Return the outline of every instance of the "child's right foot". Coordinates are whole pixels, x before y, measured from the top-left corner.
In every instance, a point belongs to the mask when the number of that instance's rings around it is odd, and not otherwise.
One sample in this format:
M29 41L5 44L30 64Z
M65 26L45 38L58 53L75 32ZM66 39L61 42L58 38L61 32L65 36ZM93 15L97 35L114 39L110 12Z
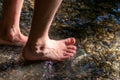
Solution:
M37 60L49 60L56 61L60 61L68 59L70 59L70 57L73 57L75 55L76 51L76 46L74 46L75 42L75 39L73 38L67 38L69 39L57 40L53 40L49 39L45 41L42 42L41 40L35 44L30 44L28 43L23 50L23 56L25 60L34 60L32 61Z

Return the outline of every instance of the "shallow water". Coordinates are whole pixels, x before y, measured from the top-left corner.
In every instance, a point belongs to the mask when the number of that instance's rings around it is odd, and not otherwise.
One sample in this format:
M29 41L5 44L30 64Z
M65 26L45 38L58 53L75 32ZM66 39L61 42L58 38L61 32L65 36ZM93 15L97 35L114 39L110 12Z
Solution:
M113 22L109 19L113 17L111 16L107 16L107 19L105 15L99 15L95 12L93 12L99 16L96 17L95 18L93 14L88 14L86 10L80 11L81 9L79 5L83 5L83 7L84 7L83 3L75 2L81 0L64 0L60 8L55 17L51 27L50 33L50 37L56 39L60 39L70 37L75 37L77 41L76 46L78 47L76 56L74 57L70 60L64 61L65 62L54 63L50 61L36 62L25 62L25 61L21 59L22 48L21 47L11 46L0 46L0 80L119 80L120 78L120 25L117 23ZM33 0L26 0L24 4L24 5L21 16L21 20L20 24L21 30L25 35L29 35L30 28L30 24L33 11ZM0 12L1 10L2 2L0 5ZM91 20L91 18L97 21L97 22ZM81 18L81 15L85 15L83 16ZM116 20L115 18L112 20ZM119 23L119 18L118 21Z

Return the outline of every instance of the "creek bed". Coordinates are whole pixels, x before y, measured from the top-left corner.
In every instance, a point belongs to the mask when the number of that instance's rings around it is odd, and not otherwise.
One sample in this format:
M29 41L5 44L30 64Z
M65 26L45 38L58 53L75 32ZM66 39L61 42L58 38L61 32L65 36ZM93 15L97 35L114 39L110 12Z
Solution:
M73 9L79 7L79 1L77 4L74 2L78 0L64 0L62 4L55 17L51 27L50 34L49 34L51 38L56 39L60 39L70 37L75 37L77 41L76 44L77 48L77 54L72 59L65 61L57 63L54 63L50 61L34 62L25 62L25 61L21 59L22 47L10 46L0 46L0 80L119 80L120 78L120 25L118 24L114 24L107 23L111 26L99 26L90 22L90 20L85 19L81 19L81 17L76 15L83 13L77 10ZM32 17L34 7L33 6L33 0L27 0L24 2L24 6L22 11L21 18L20 27L23 34L28 35L29 35L30 28L31 24L30 24ZM0 10L1 12L2 3L1 1L0 6ZM75 5L71 5L71 2L75 3L73 4Z

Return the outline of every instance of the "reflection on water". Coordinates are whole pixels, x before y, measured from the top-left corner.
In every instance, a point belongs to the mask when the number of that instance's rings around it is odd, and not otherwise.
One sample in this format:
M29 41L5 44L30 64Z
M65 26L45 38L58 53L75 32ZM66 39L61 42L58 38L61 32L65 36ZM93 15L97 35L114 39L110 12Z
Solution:
M0 80L119 80L120 76L120 53L119 55L120 47L120 17L119 0L110 1L94 0L63 0L63 2L60 8L55 17L51 27L50 34L49 34L51 38L57 39L69 37L75 37L77 42L76 45L78 47L77 51L76 56L69 60L57 63L54 63L50 61L36 62L28 62L30 63L23 61L20 57L20 53L22 53L22 48L18 47L10 46L0 46ZM33 0L25 0L25 1L23 9L21 16L21 23L20 21L21 31L26 35L28 35L30 30L30 23L33 11ZM0 3L0 12L1 10L2 3Z

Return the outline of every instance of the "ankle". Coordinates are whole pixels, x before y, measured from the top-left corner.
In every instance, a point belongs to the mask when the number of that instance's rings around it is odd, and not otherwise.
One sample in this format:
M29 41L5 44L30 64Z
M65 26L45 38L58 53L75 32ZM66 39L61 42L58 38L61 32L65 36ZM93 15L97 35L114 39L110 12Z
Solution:
M27 42L28 45L36 46L39 45L44 45L51 39L47 36L46 36L38 38L35 37L35 38L31 36L30 36ZM35 35L34 34L34 36L35 36Z
M21 38L21 34L20 30L16 28L11 28L3 26L6 28L1 28L0 36L6 40L8 40L12 42L13 42L17 39L20 39Z
M28 41L25 47L28 49L32 50L33 51L42 50L40 51L44 50L44 49L49 42L51 40L48 38L41 38L37 40L28 40Z

